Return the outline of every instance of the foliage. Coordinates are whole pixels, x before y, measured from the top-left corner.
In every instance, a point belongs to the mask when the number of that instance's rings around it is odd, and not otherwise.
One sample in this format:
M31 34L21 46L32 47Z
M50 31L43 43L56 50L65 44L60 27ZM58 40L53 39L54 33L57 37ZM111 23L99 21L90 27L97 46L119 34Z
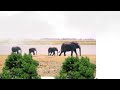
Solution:
M94 74L96 67L97 66L91 63L90 62L89 58L87 57L80 57L82 58L74 57L69 57L65 59L65 63L64 61L63 64L61 68L61 71L59 72L59 76L56 76L56 79L94 79L95 77L94 78Z
M25 54L23 56L20 54L12 53L12 54L7 57L9 58L7 58L4 66L2 70L3 70L1 74L0 73L0 78L3 79L40 79L41 77L41 76L37 74L37 67L39 64L38 62L32 59L32 55L28 54L29 55Z

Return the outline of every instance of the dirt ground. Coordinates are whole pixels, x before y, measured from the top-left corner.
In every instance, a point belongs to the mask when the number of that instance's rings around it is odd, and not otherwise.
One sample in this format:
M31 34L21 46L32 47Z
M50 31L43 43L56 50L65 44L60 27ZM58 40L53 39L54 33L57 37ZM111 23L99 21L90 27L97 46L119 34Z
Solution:
M37 55L33 56L33 59L38 61L39 63L38 69L37 70L39 75L44 76L50 77L49 76L53 77L59 74L59 72L61 68L63 61L64 63L65 58L69 57L67 56L54 56L40 55ZM2 69L4 65L5 60L7 57L7 55L0 55L0 74L2 71ZM81 56L86 56L90 58L90 62L94 64L96 64L96 55L83 55Z

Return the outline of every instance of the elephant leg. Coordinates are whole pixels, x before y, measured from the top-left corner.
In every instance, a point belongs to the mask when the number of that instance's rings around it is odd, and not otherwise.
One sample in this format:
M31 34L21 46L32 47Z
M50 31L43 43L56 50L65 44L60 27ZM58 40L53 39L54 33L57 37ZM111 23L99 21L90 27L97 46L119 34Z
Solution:
M53 56L53 52L52 51L51 56Z
M55 57L55 50L53 53Z
M53 57L54 53L54 51L52 55Z
M73 51L71 51L71 56L73 56Z
M35 55L35 52L33 52L33 55Z
M64 52L64 56L66 56L66 52Z
M77 55L78 57L77 52L75 49L74 51L76 55L76 57Z
M54 53L52 51L52 57Z
M63 52L61 51L59 55L60 57Z
M54 52L53 50L53 54L54 56Z

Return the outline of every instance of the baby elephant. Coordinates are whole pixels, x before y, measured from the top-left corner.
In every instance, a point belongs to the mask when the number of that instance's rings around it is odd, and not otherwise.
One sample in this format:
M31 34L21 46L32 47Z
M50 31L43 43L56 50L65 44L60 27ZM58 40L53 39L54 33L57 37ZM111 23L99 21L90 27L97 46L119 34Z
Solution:
M55 57L55 51L57 51L57 56L58 54L58 49L55 47L49 47L48 50L48 56L52 55L52 57L54 55ZM52 53L53 53L54 54L52 54Z
M33 55L35 55L35 51L36 51L36 55L37 55L37 51L36 48L30 48L29 50L29 54L33 53Z
M22 54L22 51L20 47L18 46L14 47L12 47L11 51L12 49L12 53L14 52L17 53L15 52Z

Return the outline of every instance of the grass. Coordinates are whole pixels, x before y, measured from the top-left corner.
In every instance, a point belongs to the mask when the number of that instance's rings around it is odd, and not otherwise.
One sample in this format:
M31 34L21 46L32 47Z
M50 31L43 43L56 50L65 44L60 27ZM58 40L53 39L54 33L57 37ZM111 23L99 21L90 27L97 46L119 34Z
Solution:
M33 59L39 61L39 65L37 71L39 75L44 76L49 76L47 77L51 76L53 77L57 75L58 75L59 72L61 68L63 61L64 63L65 58L69 57L67 56L54 56L40 55L35 55L34 54ZM2 71L2 69L4 65L5 60L7 57L7 55L0 55L0 74ZM86 56L90 58L90 62L94 64L96 64L96 55L82 55L83 57L87 57Z
M65 58L66 58L71 55L63 56L54 56L40 55L36 55L32 57L34 58L34 59L38 61L53 61L60 62L64 62ZM90 58L90 62L94 64L96 64L96 55L82 55L83 57L87 57L86 56ZM79 55L79 57L80 57L80 56Z

